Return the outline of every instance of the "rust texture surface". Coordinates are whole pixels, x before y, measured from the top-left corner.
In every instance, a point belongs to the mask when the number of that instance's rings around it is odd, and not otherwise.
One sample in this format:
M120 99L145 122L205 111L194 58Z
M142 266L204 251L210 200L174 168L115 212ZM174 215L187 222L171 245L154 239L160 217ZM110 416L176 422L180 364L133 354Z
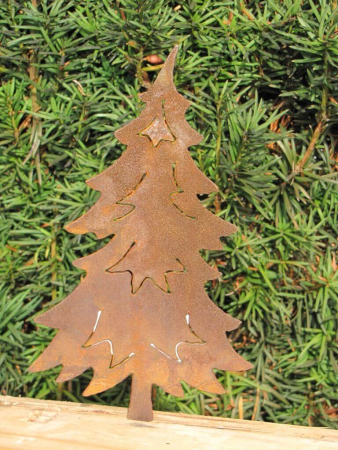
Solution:
M139 117L117 131L116 138L128 147L118 161L102 173L87 181L88 185L101 193L99 200L87 213L67 226L69 232L79 234L94 232L98 238L113 237L107 245L95 253L75 261L73 265L86 271L85 279L64 301L37 318L36 322L59 330L49 346L31 367L31 371L45 370L59 365L63 366L57 381L63 382L79 375L91 367L94 372L92 380L83 393L87 396L105 391L132 374L132 387L128 417L141 420L152 420L151 392L153 383L174 396L184 396L181 380L201 390L213 393L223 393L224 389L215 377L213 369L237 371L248 370L252 366L236 353L227 340L226 333L238 327L240 322L218 308L207 295L204 288L206 281L218 278L219 273L200 257L200 249L222 250L220 238L235 232L237 227L211 214L199 201L197 194L206 194L218 190L216 186L199 171L189 153L188 147L199 143L203 137L190 127L184 118L189 102L177 92L173 83L173 69L178 48L174 47L151 89L140 95L145 107Z

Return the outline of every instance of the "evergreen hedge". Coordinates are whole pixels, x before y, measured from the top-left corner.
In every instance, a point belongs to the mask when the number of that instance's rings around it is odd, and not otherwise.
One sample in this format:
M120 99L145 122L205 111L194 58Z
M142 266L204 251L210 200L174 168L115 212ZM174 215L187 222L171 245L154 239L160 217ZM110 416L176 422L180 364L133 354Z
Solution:
M70 236L62 227L82 214L97 200L97 193L85 185L85 180L112 164L124 149L112 133L140 113L142 106L137 94L146 89L174 44L181 43L174 77L178 90L193 103L187 113L188 122L206 137L202 143L190 151L199 167L220 186L220 194L201 199L207 207L238 226L240 231L225 241L224 251L205 253L205 257L223 273L220 279L207 287L211 297L219 306L244 323L231 337L235 349L256 366L247 373L218 373L227 394L220 396L202 393L184 384L185 398L179 400L157 389L154 409L297 424L337 427L338 394L337 333L338 306L337 236L338 196L337 186L338 12L336 0L188 0L180 2L165 0L30 0L24 1L6 0L0 1L0 165L1 207L0 382L2 394L118 405L128 405L130 379L105 393L85 399L80 395L91 377L89 373L59 386L53 381L59 369L28 375L27 368L49 343L55 331L34 325L33 317L58 302L74 289L83 274L72 266L72 260L91 253L106 243L91 236Z

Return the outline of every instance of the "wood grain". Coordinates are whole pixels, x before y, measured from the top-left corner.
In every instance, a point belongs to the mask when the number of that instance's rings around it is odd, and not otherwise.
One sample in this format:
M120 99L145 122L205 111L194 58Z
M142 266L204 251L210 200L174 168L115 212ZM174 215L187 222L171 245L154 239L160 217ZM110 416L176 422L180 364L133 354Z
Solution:
M126 410L122 408L64 402L49 401L3 396L0 400L0 450L42 450L109 449L120 450L167 449L198 450L211 449L248 450L289 450L293 449L302 450L338 450L338 431L321 428L313 428L249 421L158 412L154 412L154 421L150 423L126 420Z

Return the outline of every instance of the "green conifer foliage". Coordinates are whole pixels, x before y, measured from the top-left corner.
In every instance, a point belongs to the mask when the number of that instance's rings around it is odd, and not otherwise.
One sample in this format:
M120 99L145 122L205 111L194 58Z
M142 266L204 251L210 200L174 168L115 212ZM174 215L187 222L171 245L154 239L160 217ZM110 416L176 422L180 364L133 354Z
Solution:
M53 381L60 369L30 375L26 369L49 344L54 332L45 326L36 327L32 319L70 294L79 282L82 272L71 265L72 260L90 254L108 242L104 239L97 241L94 235L69 235L63 226L81 216L97 201L97 193L83 183L112 164L125 149L112 134L122 125L138 116L142 107L137 95L146 90L172 46L181 44L175 72L175 84L192 104L185 118L206 138L190 151L198 167L220 187L220 192L201 199L210 210L237 226L240 231L226 240L222 251L204 253L204 257L223 274L206 288L211 297L224 311L243 321L240 331L228 335L235 350L255 366L250 372L217 374L226 394L204 394L184 384L185 398L178 399L158 389L154 409L307 425L337 427L338 386L337 341L338 294L337 222L338 212L337 166L338 80L338 8L335 0L228 0L148 1L66 0L0 1L0 183L1 187L0 226L0 385L2 394L124 405L129 401L130 379L104 393L84 399L81 394L92 375L88 372L59 386Z

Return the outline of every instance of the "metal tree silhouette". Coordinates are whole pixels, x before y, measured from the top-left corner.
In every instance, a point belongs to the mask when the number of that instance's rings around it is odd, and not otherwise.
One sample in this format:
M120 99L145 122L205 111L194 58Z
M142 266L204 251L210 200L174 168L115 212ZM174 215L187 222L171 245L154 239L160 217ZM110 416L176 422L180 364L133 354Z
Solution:
M200 255L200 249L222 249L220 238L236 231L236 227L215 216L200 203L197 194L208 194L218 188L198 170L189 153L188 147L199 143L203 138L187 124L184 114L190 103L177 92L173 83L173 69L178 47L174 47L151 89L140 96L146 106L139 117L116 132L116 138L128 147L119 160L104 172L86 182L90 187L102 193L99 200L87 213L66 227L69 232L80 234L94 232L98 238L114 235L105 247L93 254L75 261L74 265L86 271L87 275L77 288L60 304L38 317L36 322L59 330L51 344L31 367L29 371L42 371L59 365L63 366L57 381L62 382L77 376L92 367L94 372L92 381L84 392L86 396L107 390L132 374L132 386L128 417L140 420L152 420L151 388L154 383L172 395L184 396L181 379L199 389L214 393L224 393L224 389L215 377L213 369L240 371L248 369L252 366L236 353L229 344L225 333L238 327L240 322L222 311L211 301L204 289L205 282L218 277L219 273L205 262Z

